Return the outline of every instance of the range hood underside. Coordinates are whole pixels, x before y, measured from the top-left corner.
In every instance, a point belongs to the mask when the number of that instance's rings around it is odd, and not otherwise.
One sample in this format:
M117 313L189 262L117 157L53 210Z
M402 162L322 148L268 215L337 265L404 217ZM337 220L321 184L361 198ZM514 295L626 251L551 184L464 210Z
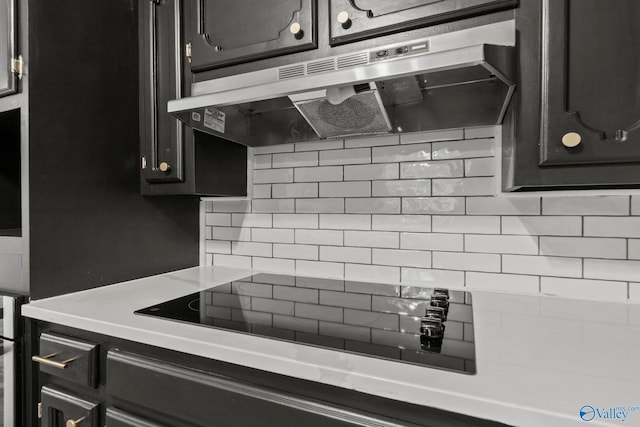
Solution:
M509 101L513 88L503 82L481 65L454 70L409 77L415 81L405 84L397 79L376 82L391 125L391 133L402 133L461 127L467 127L499 124ZM287 96L254 102L214 107L225 114L224 132L214 129L203 120L192 120L193 115L205 118L205 106L174 114L195 129L222 137L247 146L262 146L305 141L315 141L320 139L312 127L296 108ZM417 88L398 91L397 86ZM348 136L348 131L340 137Z

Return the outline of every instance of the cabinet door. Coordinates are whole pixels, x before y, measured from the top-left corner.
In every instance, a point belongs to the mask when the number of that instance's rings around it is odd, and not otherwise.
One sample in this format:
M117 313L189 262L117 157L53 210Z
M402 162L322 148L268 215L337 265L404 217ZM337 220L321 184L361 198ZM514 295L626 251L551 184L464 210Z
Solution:
M191 43L191 67L193 71L198 71L311 49L317 47L316 10L316 0L198 0L198 13L199 27L196 35Z
M77 426L98 427L100 414L99 405L97 402L47 386L42 386L41 391L42 414L41 427Z
M370 37L397 32L471 16L517 5L517 0L411 0L399 1L377 0L330 0L330 30L331 44L335 45L364 39Z
M636 0L621 0L614 2L603 0L544 0L542 18L542 110L541 165L557 165L640 162L640 26L640 3Z
M4 96L12 94L16 92L17 82L17 76L14 70L14 58L16 58L16 15L15 0L0 0L0 96Z
M166 105L169 100L182 97L182 64L179 46L181 46L180 9L181 0L143 0L139 13L139 46L141 58L140 63L140 127L142 146L142 177L148 183L184 182L184 148L185 130L184 125L166 111Z
M246 196L247 148L219 138L193 131L167 112L167 101L188 95L190 75L186 61L182 23L194 20L183 9L183 2L179 0L142 0L139 12L140 78L140 96L141 192L146 195L165 195L186 194L230 196Z

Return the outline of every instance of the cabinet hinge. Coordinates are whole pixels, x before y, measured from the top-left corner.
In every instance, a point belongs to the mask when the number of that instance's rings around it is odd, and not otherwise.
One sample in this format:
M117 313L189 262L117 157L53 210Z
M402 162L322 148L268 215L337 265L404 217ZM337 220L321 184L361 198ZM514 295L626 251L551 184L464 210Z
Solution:
M22 80L23 74L23 60L22 55L19 55L18 58L13 58L12 61L12 72L16 74L17 74L18 78Z
M40 401L37 405L37 415L38 419L42 418L42 404Z
M141 159L141 169L144 170L146 169L147 165L146 156L142 156Z
M189 63L191 63L192 57L192 43L190 42L185 45L185 55Z

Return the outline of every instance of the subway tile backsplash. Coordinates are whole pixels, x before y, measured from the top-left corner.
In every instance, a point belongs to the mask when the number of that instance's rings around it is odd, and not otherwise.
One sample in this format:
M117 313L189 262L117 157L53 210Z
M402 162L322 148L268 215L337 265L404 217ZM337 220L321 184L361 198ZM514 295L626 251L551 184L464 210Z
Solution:
M253 149L253 200L205 200L205 251L207 264L361 281L405 283L419 282L431 286L545 294L616 301L640 301L640 195L591 196L521 195L514 197L497 197L499 165L495 156L499 151L498 128L483 127L408 134L279 145ZM342 304L355 313L360 308L357 291L350 300L333 301L335 294L329 289L321 296L333 306ZM309 299L301 293L287 297L304 310ZM289 307L282 307L281 324L304 329L305 325L288 325ZM354 315L354 325L365 321ZM339 332L357 334L357 325L353 330ZM332 321L318 318L315 323Z

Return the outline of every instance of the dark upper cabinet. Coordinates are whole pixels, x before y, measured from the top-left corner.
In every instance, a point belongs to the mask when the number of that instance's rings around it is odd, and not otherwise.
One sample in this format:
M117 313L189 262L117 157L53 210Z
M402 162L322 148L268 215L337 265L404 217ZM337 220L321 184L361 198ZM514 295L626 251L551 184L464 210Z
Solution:
M15 0L0 0L0 27L3 31L0 31L0 97L12 94L17 91L17 85L18 73L21 73L21 63L16 55L16 7Z
M140 122L144 124L141 128L141 138L145 143L142 150L141 165L143 180L150 183L163 182L184 182L184 159L185 127L165 112L167 100L181 98L182 92L183 71L180 54L176 54L176 47L181 45L179 1L161 2L148 0L143 2L139 15L141 31L139 30L141 63L141 89Z
M640 162L640 27L640 5L637 0L620 1L613 3L603 0L548 0L543 3L543 32L542 63L546 78L542 83L542 114L543 128L541 152L541 165L559 165L601 163Z
M411 0L399 1L377 0L330 0L330 32L331 44L335 45L364 39L369 37L382 35L472 16L514 6L518 0Z
M188 14L181 9L183 3L178 0L142 0L139 12L140 88L139 114L141 149L141 192L146 195L190 194L199 195L246 196L246 147L218 138L195 131L184 125L167 112L167 102L189 94L191 79L191 74L186 56L183 21L189 21Z
M198 33L191 42L191 70L198 71L316 48L317 42L316 0L198 0Z
M523 2L516 12L519 57L518 88L512 103L513 108L505 121L503 145L503 167L506 191L524 190L610 188L640 187L640 53L640 31L636 23L640 21L640 4L635 0L622 0L615 2L603 0L534 0Z

